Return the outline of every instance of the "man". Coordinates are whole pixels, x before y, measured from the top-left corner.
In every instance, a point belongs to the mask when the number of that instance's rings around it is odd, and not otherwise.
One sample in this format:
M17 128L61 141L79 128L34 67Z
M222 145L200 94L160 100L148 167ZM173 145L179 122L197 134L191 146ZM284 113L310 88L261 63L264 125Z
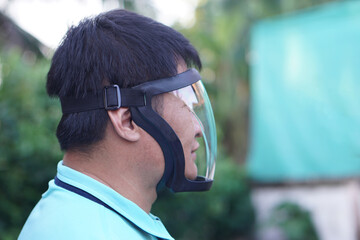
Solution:
M172 239L160 220L150 213L151 207L157 197L157 191L165 187L175 192L208 190L211 186L215 168L216 142L215 124L210 104L198 73L195 69L188 69L191 64L201 69L201 63L196 50L181 34L172 29L150 19L125 10L115 10L101 14L95 18L83 20L78 26L70 28L53 57L47 80L47 90L50 96L60 97L63 115L58 126L56 134L64 154L63 160L59 162L57 175L49 184L49 188L30 215L18 239ZM204 147L206 156L199 153L200 145ZM202 158L206 160L205 167L198 164ZM197 176L204 169L204 176Z

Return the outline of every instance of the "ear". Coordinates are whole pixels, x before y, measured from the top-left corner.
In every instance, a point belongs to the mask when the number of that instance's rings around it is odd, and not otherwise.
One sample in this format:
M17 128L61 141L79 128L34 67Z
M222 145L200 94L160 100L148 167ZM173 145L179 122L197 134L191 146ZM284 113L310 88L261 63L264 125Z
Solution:
M124 108L122 107L116 110L111 110L107 111L111 122L117 134L124 139L128 141L134 142L139 140L140 136L140 127L135 124L132 120L131 115L129 108Z

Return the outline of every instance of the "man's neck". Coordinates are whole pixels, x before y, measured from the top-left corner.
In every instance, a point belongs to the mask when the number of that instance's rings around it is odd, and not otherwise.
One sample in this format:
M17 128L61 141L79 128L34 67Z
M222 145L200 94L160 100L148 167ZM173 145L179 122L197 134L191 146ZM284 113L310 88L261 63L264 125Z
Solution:
M111 188L123 196L136 204L146 212L149 213L153 204L157 197L156 186L149 186L143 181L142 176L137 176L137 175L133 168L126 164L130 159L117 160L110 156L108 152L102 153L97 152L97 154L85 154L75 151L69 151L64 154L63 163L64 165L82 173L94 179Z

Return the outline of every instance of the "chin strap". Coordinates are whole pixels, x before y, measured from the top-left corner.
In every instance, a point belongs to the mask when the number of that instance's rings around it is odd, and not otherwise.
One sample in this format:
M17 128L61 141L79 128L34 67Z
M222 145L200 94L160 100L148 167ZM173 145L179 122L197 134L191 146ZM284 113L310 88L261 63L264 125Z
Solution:
M99 109L114 110L123 107L145 106L146 104L144 94L142 91L129 88L120 89L118 85L105 86L103 90L95 93L87 93L84 97L78 98L72 96L60 98L62 110L63 114L67 114L72 113L81 112Z
M163 153L165 161L165 167L163 175L158 184L157 189L159 191L165 186L174 192L183 192L206 191L212 187L213 180L200 176L199 176L194 180L187 179L184 174L185 168L185 162L184 153L181 142L175 132L171 127L158 113L153 110L151 106L147 105L148 106L140 107L130 108L133 121L155 139L159 145Z

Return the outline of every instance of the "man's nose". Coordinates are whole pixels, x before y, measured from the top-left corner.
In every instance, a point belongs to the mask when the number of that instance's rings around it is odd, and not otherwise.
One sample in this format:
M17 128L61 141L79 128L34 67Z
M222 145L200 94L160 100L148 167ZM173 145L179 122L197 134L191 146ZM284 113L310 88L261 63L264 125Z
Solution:
M199 121L197 116L196 116L194 112L192 115L192 120L194 127L195 134L195 138L198 138L203 136L202 131L202 127L203 127L201 122Z

